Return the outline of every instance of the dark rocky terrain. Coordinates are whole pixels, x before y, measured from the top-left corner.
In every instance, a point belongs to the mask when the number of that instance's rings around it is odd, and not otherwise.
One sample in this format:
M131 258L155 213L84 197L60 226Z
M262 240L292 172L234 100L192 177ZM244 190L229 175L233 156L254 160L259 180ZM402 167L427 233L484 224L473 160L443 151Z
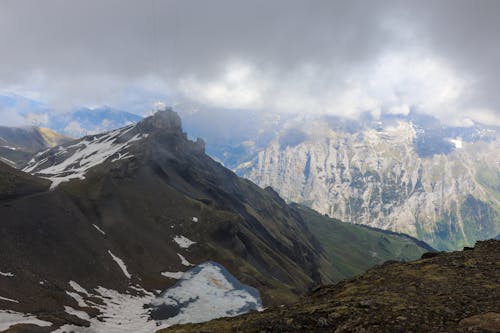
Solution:
M475 247L452 253L427 253L419 260L407 263L387 262L370 270L361 276L333 285L320 287L311 294L294 304L270 308L260 313L253 313L229 319L215 320L204 324L178 326L162 331L179 333L194 332L214 333L237 332L337 332L500 332L500 240L478 241Z

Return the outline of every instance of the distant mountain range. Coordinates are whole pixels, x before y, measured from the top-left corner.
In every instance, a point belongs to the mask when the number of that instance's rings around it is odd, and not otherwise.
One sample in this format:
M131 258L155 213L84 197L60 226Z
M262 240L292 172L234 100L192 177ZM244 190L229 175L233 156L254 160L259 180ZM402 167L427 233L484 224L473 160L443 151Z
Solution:
M68 137L63 136L47 128L31 126L23 127L10 127L0 126L0 160L14 167L20 167L27 163L36 152L70 141L71 139Z
M499 128L482 124L463 127L446 126L434 117L421 114L413 110L407 115L382 114L378 119L367 113L354 120L338 117L244 112L236 110L205 110L201 108L187 117L189 133L203 136L207 142L207 151L226 166L263 187L272 186L287 202L298 202L337 219L405 233L427 242L436 248L450 250L473 245L476 240L492 238L500 232L500 147ZM211 117L224 119L218 128L202 127ZM233 128L225 123L241 124Z
M105 106L95 108L81 107L65 112L56 111L37 101L16 95L0 95L0 108L5 108L17 113L19 117L23 118L25 123L37 127L45 127L62 134L70 137L77 138L91 134L95 134L114 129L135 123L143 118L139 115Z
M37 153L21 171L0 163L0 237L2 244L0 255L0 317L10 324L0 329L25 323L32 329L88 332L98 331L147 332L177 323L196 322L222 316L231 316L293 301L316 285L333 282L352 276L386 260L412 260L433 248L409 236L338 222L299 205L289 205L271 188L263 189L236 175L206 155L204 140L190 141L182 130L180 117L173 111L165 110L134 124L111 131L88 136Z
M454 249L472 245L476 240L493 237L500 232L500 146L497 128L479 124L468 127L445 126L436 119L413 111L406 116L385 114L376 119L367 114L356 120L327 116L317 117L201 108L194 113L188 106L181 106L188 134L205 138L207 153L236 172L263 187L271 186L287 201L301 203L339 220L410 234L440 249ZM39 103L28 100L10 100L4 96L0 101L9 107L16 106L30 119L45 119L45 123L52 129L75 137L102 132L137 122L141 117L127 112L106 108L89 109L83 108L48 118L42 115L51 114ZM18 150L18 157L4 147L0 156L15 162L24 162L32 156Z
M263 146L254 141L245 140L226 153L219 153L223 162L238 173L263 187L271 186L288 201L301 203L341 220L406 233L425 241L436 248L448 250L473 245L476 240L491 238L500 232L500 142L498 128L477 124L468 128L449 127L442 125L437 119L412 113L407 116L386 116L379 119L366 118L359 121L350 121L340 118L326 117L287 122L278 129L276 135Z

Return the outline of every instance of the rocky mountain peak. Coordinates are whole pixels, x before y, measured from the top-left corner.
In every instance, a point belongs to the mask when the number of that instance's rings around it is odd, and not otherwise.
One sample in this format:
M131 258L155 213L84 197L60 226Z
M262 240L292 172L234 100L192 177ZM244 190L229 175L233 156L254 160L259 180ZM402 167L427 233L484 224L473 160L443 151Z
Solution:
M146 129L152 130L157 129L175 132L182 132L182 124L180 116L174 111L170 108L165 108L165 109L157 111L153 116L146 118L140 122Z

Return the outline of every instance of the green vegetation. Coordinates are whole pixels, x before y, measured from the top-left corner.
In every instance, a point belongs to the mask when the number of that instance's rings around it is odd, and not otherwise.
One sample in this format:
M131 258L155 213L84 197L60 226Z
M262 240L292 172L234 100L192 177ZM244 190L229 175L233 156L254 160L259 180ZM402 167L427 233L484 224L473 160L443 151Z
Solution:
M425 252L433 250L426 244L406 235L355 224L345 223L318 213L306 207L296 204L292 204L306 222L311 233L318 239L336 270L338 275L335 280L339 280L360 274L375 265L380 264L388 260L394 260L407 261L417 259Z
M459 205L452 203L449 210L442 213L441 218L435 222L435 228L432 233L424 229L422 225L417 221L416 227L417 233L417 237L427 242L439 250L448 250L460 249L466 246L473 246L476 240L483 240L491 238L500 232L500 217L499 210L490 202L486 202L478 199L469 194ZM463 224L462 228L458 227Z

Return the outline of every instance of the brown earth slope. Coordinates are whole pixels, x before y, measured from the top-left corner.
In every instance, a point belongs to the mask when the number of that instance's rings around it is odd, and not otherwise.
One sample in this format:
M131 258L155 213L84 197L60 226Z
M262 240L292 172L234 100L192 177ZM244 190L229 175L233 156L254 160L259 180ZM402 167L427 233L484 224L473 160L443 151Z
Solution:
M492 240L477 243L474 249L467 248L463 251L450 253L433 253L425 254L422 259L407 263L388 262L372 269L360 276L334 285L321 287L297 303L291 305L271 308L261 313L253 313L229 319L220 319L197 325L176 326L160 332L215 332L219 333L236 332L365 332L500 332L500 241Z

